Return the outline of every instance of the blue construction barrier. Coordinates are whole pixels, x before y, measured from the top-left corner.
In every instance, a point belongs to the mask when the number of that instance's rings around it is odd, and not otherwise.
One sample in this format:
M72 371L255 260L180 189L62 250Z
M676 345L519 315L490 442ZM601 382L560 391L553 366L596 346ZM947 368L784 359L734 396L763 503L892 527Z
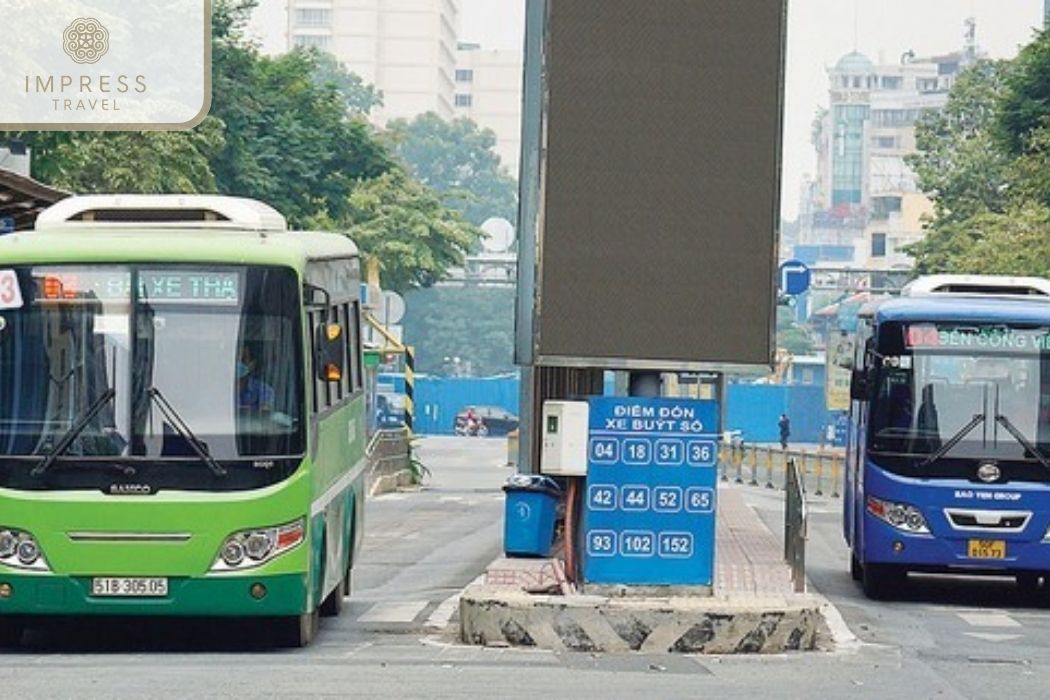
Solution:
M823 385L784 385L730 384L728 392L727 421L726 430L739 430L747 443L774 443L779 441L778 419L781 413L786 413L791 421L790 443L823 443L825 427L835 422L835 415L828 412L825 406L825 392Z
M786 411L791 421L791 443L819 443L824 441L826 426L834 424L837 415L826 411L823 385L786 385L730 384L728 390L727 424L723 429L741 431L743 439L750 443L776 443L779 439L778 420L781 413ZM520 378L516 373L486 378L445 378L422 375L417 376L415 429L418 434L449 435L453 433L455 415L468 406L496 406L515 414L520 410ZM405 382L401 374L381 374L379 378L380 390L403 394ZM610 378L606 383L606 395L613 395L613 384Z

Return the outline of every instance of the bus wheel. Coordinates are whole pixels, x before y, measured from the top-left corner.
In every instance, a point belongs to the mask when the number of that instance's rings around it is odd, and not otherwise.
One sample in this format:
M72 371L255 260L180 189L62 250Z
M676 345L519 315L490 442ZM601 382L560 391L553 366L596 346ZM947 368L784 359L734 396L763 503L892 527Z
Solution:
M352 567L348 566L344 577L340 587L344 597L350 597L352 590L352 582L351 577L352 571Z
M312 612L299 615L284 617L277 620L278 637L279 645L288 648L303 648L309 646L316 636L319 629L319 612L316 608Z
M855 554L851 554L850 569L850 574L853 581L857 582L861 582L863 577L863 567Z
M20 645L25 626L24 621L17 617L11 617L5 616L0 618L0 648L12 648Z
M885 600L893 597L904 585L906 581L906 571L895 566L883 564L868 563L863 566L861 583L864 592L867 597L874 600Z
M343 607L344 589L344 582L342 579L324 600L320 607L320 614L325 617L338 617Z

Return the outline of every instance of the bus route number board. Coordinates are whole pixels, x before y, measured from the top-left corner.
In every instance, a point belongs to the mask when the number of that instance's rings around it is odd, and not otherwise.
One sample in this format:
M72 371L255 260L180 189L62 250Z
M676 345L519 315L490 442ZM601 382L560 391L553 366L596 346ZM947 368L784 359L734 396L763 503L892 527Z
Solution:
M588 475L586 480L584 526L584 579L592 583L636 585L713 585L719 418L718 402L703 400L603 397L591 399L588 444Z

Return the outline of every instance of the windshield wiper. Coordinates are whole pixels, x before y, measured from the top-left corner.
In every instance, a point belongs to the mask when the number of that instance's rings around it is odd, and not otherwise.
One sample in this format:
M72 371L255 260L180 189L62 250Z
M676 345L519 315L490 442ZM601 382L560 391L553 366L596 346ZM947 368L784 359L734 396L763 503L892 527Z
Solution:
M156 401L162 412L178 433L190 446L197 455L209 468L216 476L223 477L227 476L228 471L217 462L210 454L206 446L200 441L159 390L155 387L151 387L147 392L151 399Z
M928 457L919 467L924 467L928 466L942 457L948 452L964 438L975 428L986 420L985 414L975 414L970 422L964 426L946 442L935 452Z
M1003 426L1014 438L1018 442L1040 462L1043 467L1050 471L1050 460L1038 449L1036 445L1030 442L1005 415L999 413L996 417L996 422Z
M40 477L49 470L57 460L72 444L94 418L116 394L114 387L108 387L88 408L80 418L71 426L47 455L29 472L32 477Z

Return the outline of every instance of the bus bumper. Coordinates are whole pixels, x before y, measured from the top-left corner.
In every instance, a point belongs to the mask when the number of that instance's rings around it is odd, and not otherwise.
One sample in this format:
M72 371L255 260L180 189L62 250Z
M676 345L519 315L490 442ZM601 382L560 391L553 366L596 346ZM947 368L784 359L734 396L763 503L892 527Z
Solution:
M305 612L308 598L307 575L302 573L249 576L172 577L168 579L168 596L152 598L123 597L119 598L91 596L92 578L44 574L36 575L0 572L0 615L81 615L176 616L273 616L296 615Z
M912 571L985 574L1008 574L1026 572L1050 572L1050 542L1035 541L1004 537L1006 557L999 559L977 559L969 556L968 547L970 539L992 539L994 535L981 533L968 537L954 534L950 537L908 533L897 529L865 511L863 548L858 557L862 563L872 563L900 565Z

